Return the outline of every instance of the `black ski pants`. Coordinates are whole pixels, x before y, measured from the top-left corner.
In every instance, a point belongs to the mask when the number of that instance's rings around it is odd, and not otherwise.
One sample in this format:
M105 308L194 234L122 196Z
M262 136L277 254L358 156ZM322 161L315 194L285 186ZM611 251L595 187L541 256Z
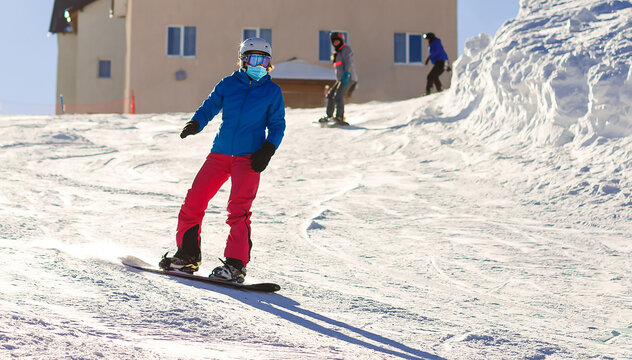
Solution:
M339 118L340 120L344 120L344 98L349 89L354 82L349 82L349 85L344 85L341 81L337 81L332 87L329 91L327 95L327 106L326 113L327 117L333 117L334 107L336 111L336 118Z
M426 94L430 94L433 84L439 93L442 89L442 85L438 77L444 72L445 66L445 61L437 61L430 72L427 77Z

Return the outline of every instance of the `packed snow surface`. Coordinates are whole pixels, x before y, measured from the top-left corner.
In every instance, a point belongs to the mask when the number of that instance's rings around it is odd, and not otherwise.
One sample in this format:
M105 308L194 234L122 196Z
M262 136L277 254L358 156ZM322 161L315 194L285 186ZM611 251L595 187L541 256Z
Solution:
M245 292L123 268L118 258L130 254L155 264L173 246L178 209L211 144L219 119L198 135L181 140L177 134L192 114L0 116L0 251L0 358L167 359L632 359L632 184L632 4L628 1L522 1L519 17L506 23L493 38L483 34L468 41L465 54L454 64L453 87L443 93L399 102L359 104L347 107L348 128L321 128L312 123L324 110L288 109L286 137L264 174L253 210L253 250L248 279L278 282L283 288L276 294ZM219 263L227 233L226 214L228 183L209 204L202 232L203 275Z

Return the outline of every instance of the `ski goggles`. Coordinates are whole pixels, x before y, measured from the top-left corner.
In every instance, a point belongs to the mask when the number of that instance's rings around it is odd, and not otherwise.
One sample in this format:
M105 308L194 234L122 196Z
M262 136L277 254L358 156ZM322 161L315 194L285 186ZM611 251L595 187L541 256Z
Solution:
M270 56L265 55L253 54L245 54L247 55L243 55L242 60L246 62L249 66L256 66L261 65L265 68L267 68L270 64Z

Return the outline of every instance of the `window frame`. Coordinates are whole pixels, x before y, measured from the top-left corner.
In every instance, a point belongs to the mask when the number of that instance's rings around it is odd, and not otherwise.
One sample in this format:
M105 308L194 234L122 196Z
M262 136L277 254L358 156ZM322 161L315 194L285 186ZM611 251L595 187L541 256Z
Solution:
M425 66L424 54L423 33L403 32L394 32L393 35L393 64L403 66ZM395 47L396 45L395 40L395 36L398 34L405 34L405 62L395 62ZM419 62L410 62L410 36L420 36L421 38L420 48L421 52L421 57Z
M169 58L186 58L193 59L197 57L197 26L185 25L167 25L166 29L165 40L165 56ZM180 30L179 45L178 54L169 54L169 32L171 28L177 28ZM191 28L195 29L194 54L192 55L184 55L185 46L185 42L186 28Z
M334 48L330 40L330 34L334 32L339 32L344 34L345 39L345 43L348 43L349 39L349 32L345 30L318 30L318 61L322 63L328 62L332 62L331 61L330 57L334 50ZM327 60L321 59L320 55L320 33L323 32L327 32L328 34L327 40L329 45L329 55L327 56Z

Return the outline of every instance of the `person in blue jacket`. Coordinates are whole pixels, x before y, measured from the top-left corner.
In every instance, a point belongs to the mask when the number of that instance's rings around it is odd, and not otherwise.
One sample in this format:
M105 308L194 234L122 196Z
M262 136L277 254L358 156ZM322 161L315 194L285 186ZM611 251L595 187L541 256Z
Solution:
M198 133L222 110L222 122L215 136L211 151L195 178L180 209L176 236L177 252L171 257L164 256L159 265L162 269L183 271L190 273L197 271L201 263L201 225L208 203L227 180L231 177L231 189L228 204L228 224L230 228L224 253L226 260L212 271L210 276L243 283L252 246L250 222L250 209L258 189L261 172L265 169L282 140L285 128L285 110L281 89L272 81L268 73L272 69L271 58L272 52L271 45L263 38L249 38L241 43L239 53L240 69L221 80L187 123L180 134L181 139Z
M430 60L434 66L427 77L426 95L430 95L433 84L439 93L442 91L442 85L438 77L443 73L449 58L443 47L440 39L436 37L434 33L427 33L422 36L428 41L429 49L429 55L425 62L426 66Z

